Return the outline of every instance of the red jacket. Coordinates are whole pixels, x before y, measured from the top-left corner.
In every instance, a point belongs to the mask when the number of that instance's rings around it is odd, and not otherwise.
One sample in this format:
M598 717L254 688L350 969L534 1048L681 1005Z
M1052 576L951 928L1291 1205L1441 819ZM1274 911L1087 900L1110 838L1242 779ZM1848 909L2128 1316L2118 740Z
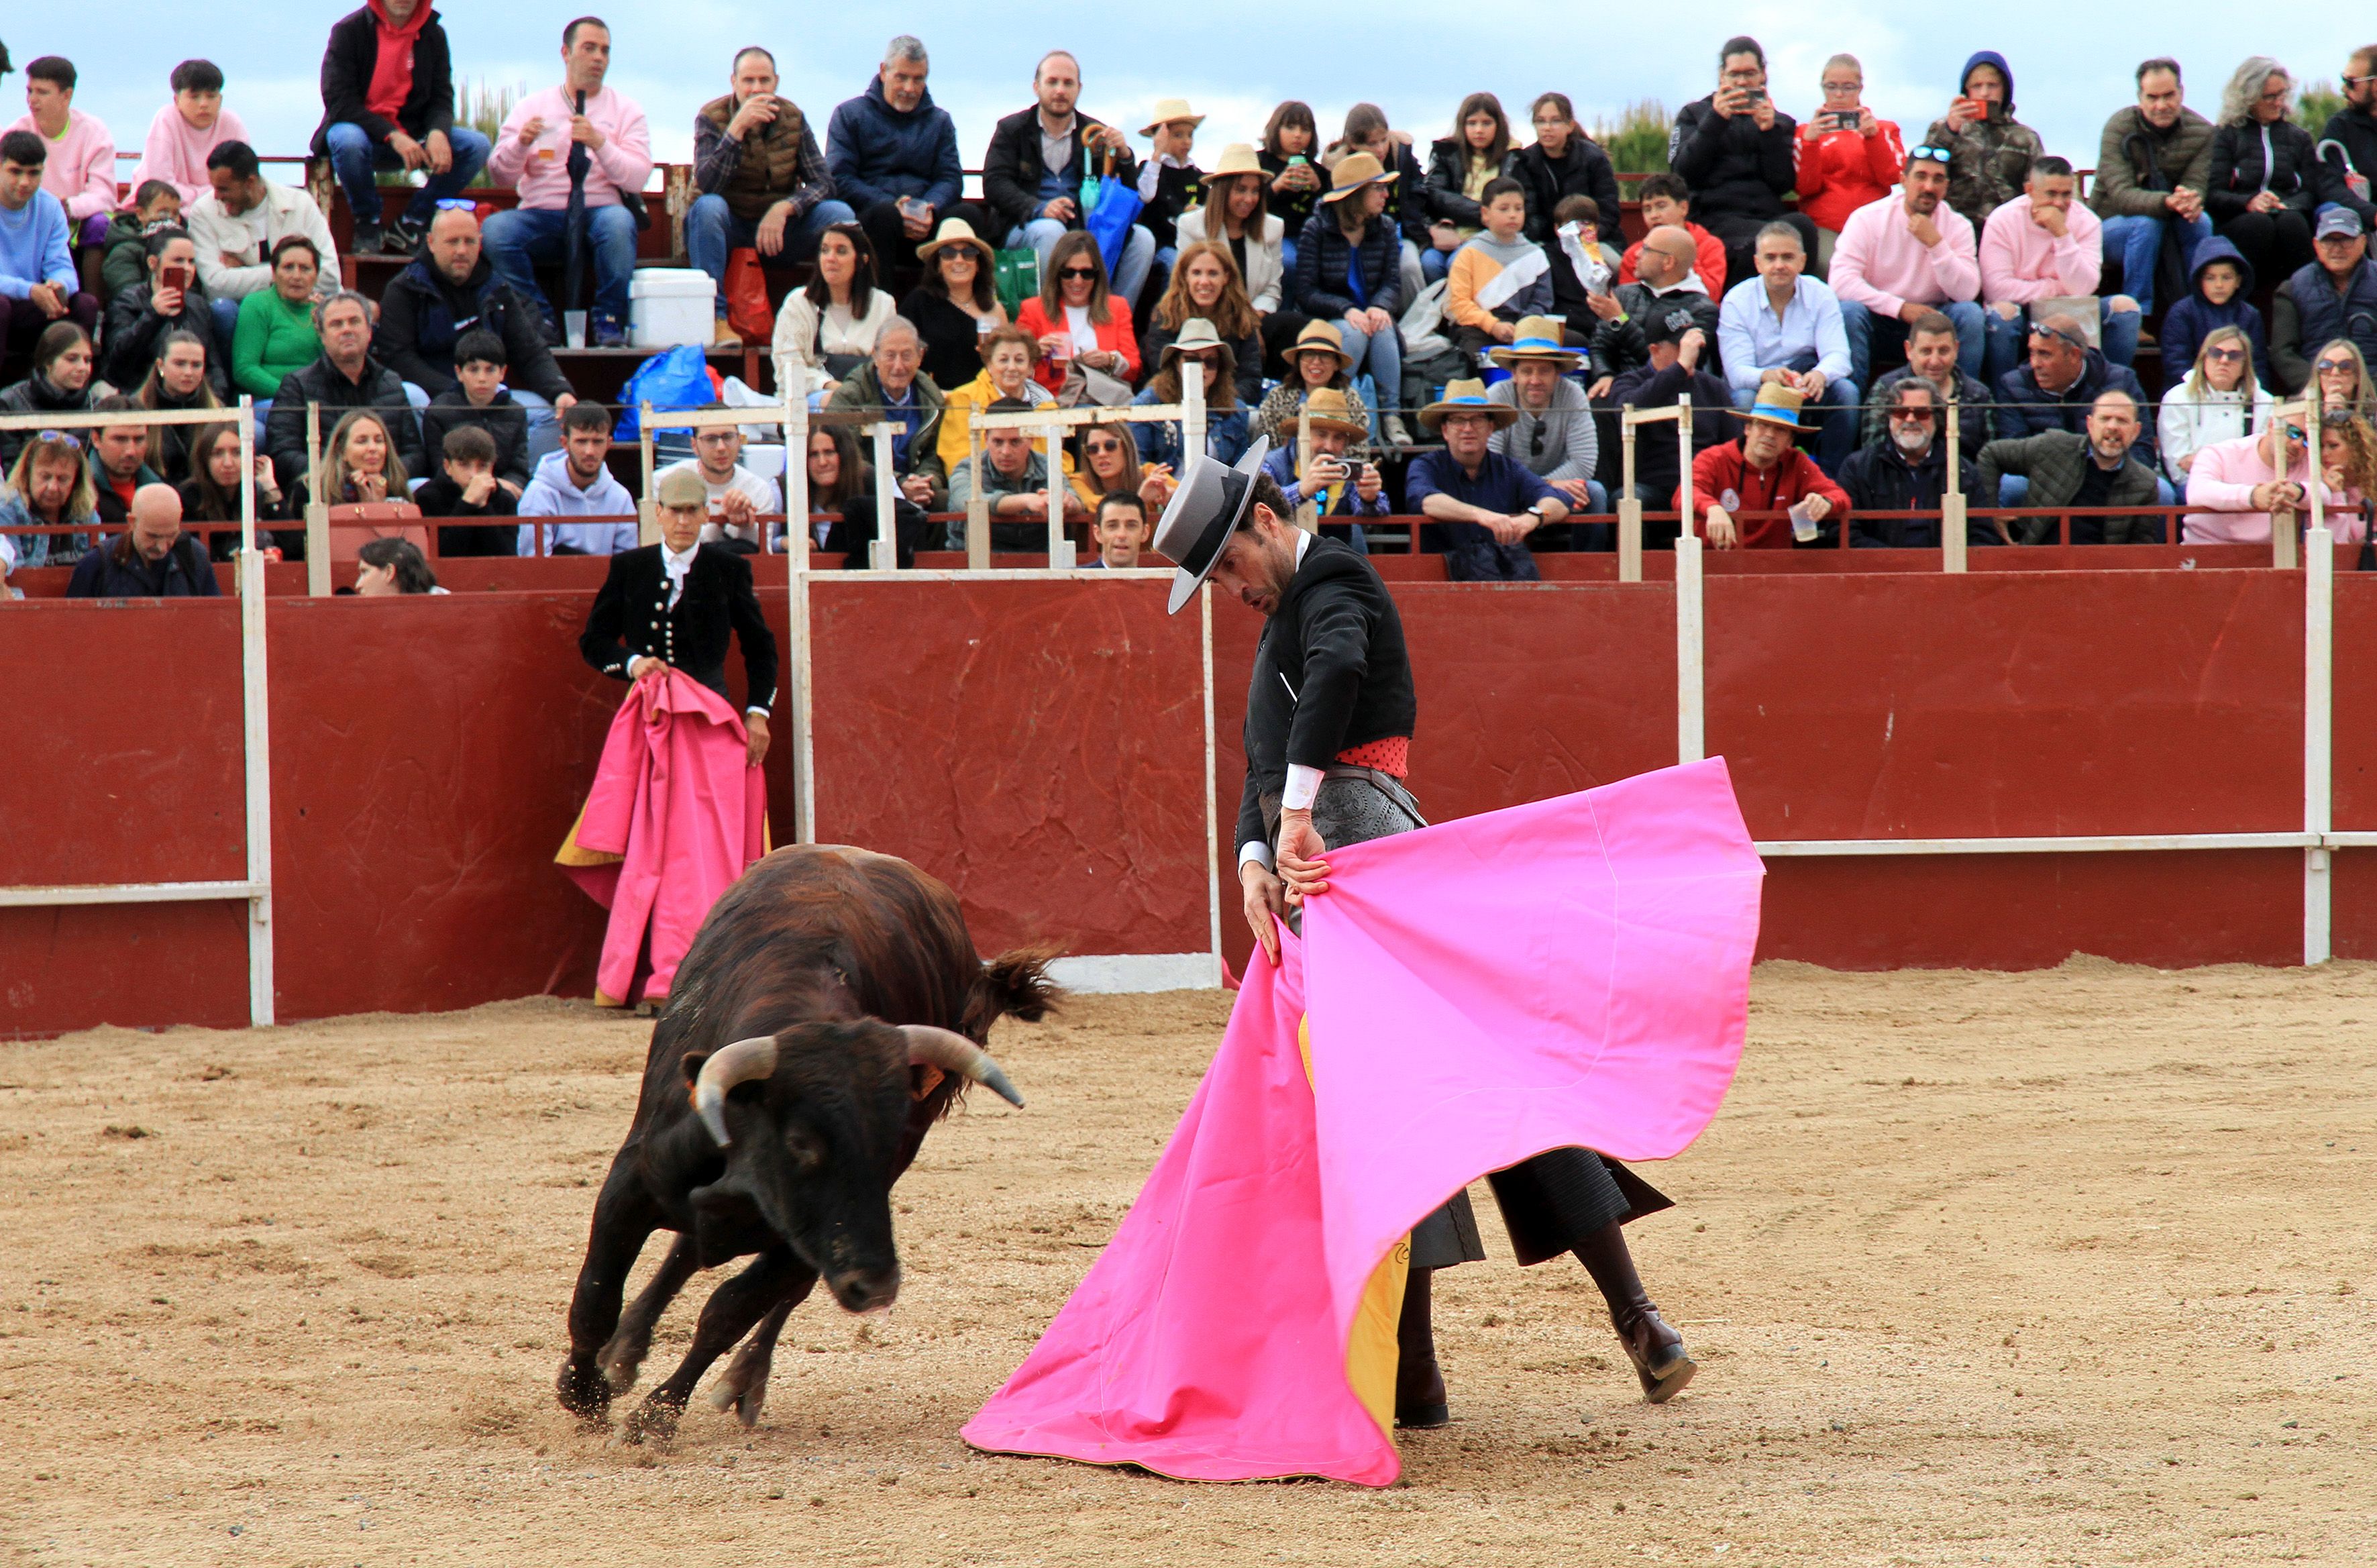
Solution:
M1898 126L1884 119L1870 138L1854 130L1838 130L1811 141L1803 135L1793 139L1799 210L1821 229L1839 233L1853 211L1887 195L1902 179L1905 153Z
M1741 548L1788 549L1795 545L1788 518L1744 520L1739 514L1770 511L1779 513L1810 494L1824 496L1832 507L1824 521L1836 527L1847 518L1851 508L1848 497L1805 452L1791 447L1770 471L1748 470L1739 439L1702 449L1693 461L1693 515L1700 532L1705 532L1707 511L1729 489L1737 494L1739 506L1726 509L1735 517ZM1680 504L1680 486L1669 505Z
M1140 377L1140 354L1130 310L1117 298L1108 298L1108 321L1093 324L1099 349L1119 353L1125 364L1117 378L1135 385ZM1064 331L1061 307L1055 322L1036 295L1021 302L1015 325L1036 340L1055 332ZM1051 392L1061 391L1069 357L1062 359L1044 354L1034 366L1034 377Z
M1703 292L1713 300L1721 301L1725 293L1726 269L1726 248L1723 243L1697 223L1687 222L1684 226L1693 238L1696 251L1695 269L1704 286ZM1622 283L1638 281L1637 266L1642 242L1637 241L1624 251L1618 279Z

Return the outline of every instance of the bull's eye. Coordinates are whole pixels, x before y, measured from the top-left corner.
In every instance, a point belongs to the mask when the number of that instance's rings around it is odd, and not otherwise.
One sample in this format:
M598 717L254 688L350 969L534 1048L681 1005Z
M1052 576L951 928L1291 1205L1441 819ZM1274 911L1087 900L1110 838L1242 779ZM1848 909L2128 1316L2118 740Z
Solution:
M825 1148L814 1131L795 1124L783 1130L782 1140L787 1155L796 1168L803 1172L813 1172L825 1163Z

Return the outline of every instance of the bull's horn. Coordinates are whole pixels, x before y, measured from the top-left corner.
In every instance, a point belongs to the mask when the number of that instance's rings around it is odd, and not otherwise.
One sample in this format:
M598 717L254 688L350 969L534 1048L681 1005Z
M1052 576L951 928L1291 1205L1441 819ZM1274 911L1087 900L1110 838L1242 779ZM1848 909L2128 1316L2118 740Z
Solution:
M908 1059L911 1064L931 1065L984 1084L1018 1107L1025 1104L997 1063L970 1040L955 1032L934 1026L907 1025L901 1028L908 1042Z
M723 1109L727 1093L740 1083L770 1076L778 1064L778 1047L773 1036L762 1036L738 1040L714 1052L703 1063L693 1089L694 1108L720 1148L731 1143Z

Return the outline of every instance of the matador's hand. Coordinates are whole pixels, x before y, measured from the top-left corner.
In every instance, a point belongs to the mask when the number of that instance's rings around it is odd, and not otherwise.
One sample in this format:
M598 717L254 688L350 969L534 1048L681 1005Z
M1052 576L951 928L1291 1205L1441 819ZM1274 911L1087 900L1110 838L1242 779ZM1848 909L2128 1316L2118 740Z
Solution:
M1313 825L1309 808L1283 811L1277 856L1278 871L1286 887L1286 903L1299 906L1307 897L1326 892L1328 866L1320 856L1326 853L1326 845Z

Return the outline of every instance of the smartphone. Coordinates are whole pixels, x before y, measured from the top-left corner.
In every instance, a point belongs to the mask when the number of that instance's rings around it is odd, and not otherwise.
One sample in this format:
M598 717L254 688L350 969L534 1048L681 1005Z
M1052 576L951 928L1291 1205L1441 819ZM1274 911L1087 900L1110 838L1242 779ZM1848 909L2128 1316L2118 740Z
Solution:
M187 292L195 279L195 264L188 262L162 264L159 276L160 289L169 289Z
M1986 119L1988 105L1984 101L1960 97L1952 102L1952 111L1963 113L1966 117L1975 120Z
M1766 90L1761 88L1751 88L1743 90L1744 102L1751 107L1765 102L1767 97Z

